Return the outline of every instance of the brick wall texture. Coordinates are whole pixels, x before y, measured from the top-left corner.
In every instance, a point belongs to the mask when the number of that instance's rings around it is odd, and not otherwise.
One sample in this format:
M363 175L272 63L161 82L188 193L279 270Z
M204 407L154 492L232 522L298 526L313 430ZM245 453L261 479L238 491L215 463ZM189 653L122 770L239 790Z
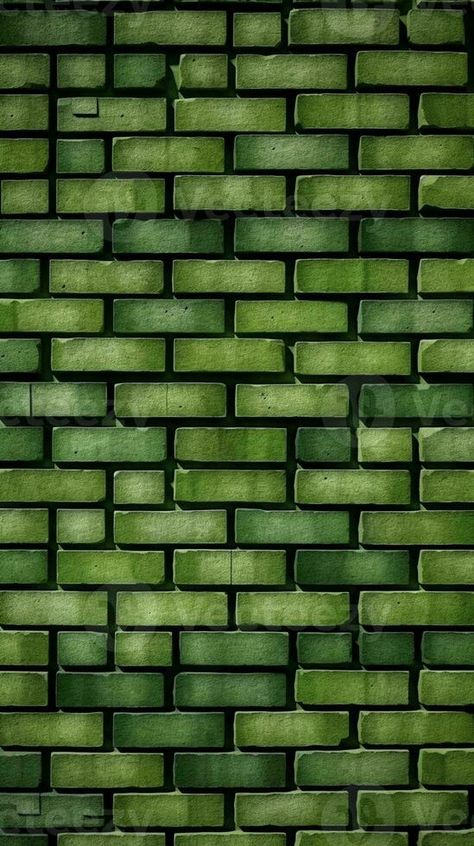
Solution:
M472 783L474 779L474 369L474 11L461 1L322 3L311 0L217 0L108 4L86 1L81 8L67 2L2 5L0 25L0 846L474 846Z

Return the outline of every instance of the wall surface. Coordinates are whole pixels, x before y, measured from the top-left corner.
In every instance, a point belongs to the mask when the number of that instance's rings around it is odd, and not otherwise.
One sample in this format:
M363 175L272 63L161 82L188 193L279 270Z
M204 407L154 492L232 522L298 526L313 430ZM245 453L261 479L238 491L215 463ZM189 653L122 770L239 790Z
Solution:
M474 336L474 13L462 2L319 4L310 0L209 0L205 2L33 3L1 6L0 36L0 846L356 846L473 846L474 716Z

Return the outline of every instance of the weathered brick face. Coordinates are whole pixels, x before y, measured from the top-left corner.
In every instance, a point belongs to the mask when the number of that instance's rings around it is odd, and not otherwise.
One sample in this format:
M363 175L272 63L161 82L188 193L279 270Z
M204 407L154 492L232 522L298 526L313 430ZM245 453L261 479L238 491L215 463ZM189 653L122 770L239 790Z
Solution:
M330 846L473 846L474 756L474 333L474 14L467 0L361 0L340 5L312 0L191 0L72 4L4 0L0 22L0 846Z

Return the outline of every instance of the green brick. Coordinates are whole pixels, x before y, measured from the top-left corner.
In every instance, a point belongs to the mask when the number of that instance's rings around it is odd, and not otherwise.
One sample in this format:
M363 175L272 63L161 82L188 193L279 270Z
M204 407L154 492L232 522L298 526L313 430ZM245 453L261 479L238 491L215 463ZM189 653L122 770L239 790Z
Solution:
M236 417L243 417L342 417L346 417L348 410L348 399L347 386L342 384L279 384L257 385L243 384L236 387Z
M471 136L427 135L413 135L411 136L364 136L360 139L359 154L359 165L361 170L428 170L432 171L443 170L464 170L471 169L474 163L474 143Z
M295 45L304 44L324 45L341 44L385 44L396 45L399 41L399 14L396 10L374 9L340 9L334 10L328 9L292 10L289 17L290 33L290 43Z
M296 89L328 89L343 90L347 88L347 58L342 55L331 55L293 54L264 56L249 54L247 55L238 55L235 60L236 72L236 87L241 90Z
M376 786L405 784L409 783L409 765L408 750L390 750L385 751L356 749L345 751L315 751L297 752L295 760L295 781L298 786L342 786L354 784L358 785L372 785Z
M147 470L143 471L125 470L121 470L114 473L114 503L119 504L156 504L163 503L165 498L165 480L164 471L160 470Z
M138 171L163 173L184 172L214 172L218 173L224 171L224 142L222 138L199 137L117 137L113 138L112 154L113 166L114 171ZM116 56L116 59L124 57Z
M472 181L470 177L464 176L421 176L419 185L418 204L420 209L452 209L469 210L473 208L472 193Z
M421 784L438 785L456 785L463 784L467 785L472 784L474 759L472 750L466 749L446 750L421 750L418 765L419 777Z
M304 428L297 429L296 444L296 456L299 461L311 463L342 463L350 461L351 453L351 431L346 428L325 428Z
M18 300L0 299L0 326L3 332L15 333L30 332L88 332L92 333L101 331L103 327L103 305L101 301L96 300L48 299L24 299Z
M444 821L449 818L457 825L465 821L467 814L467 791L429 791L416 790L370 791L359 791L357 805L358 818L361 825L383 825L388 817L395 826L420 826L443 825Z
M228 62L226 54L190 54L182 54L180 58L178 74L179 86L180 90L189 89L223 89L227 88L228 78Z
M238 48L247 47L279 47L281 40L281 20L279 12L236 12L233 17L233 45Z
M284 132L286 128L286 101L282 98L210 98L201 97L193 99L180 99L175 102L175 131L208 132Z
M463 45L465 38L464 16L462 12L435 10L431 9L413 9L408 12L407 19L407 26L409 42L414 45L432 45L436 46L446 44Z
M69 502L84 501L97 502L105 499L105 474L100 470L67 470L40 468L42 469L24 469L17 468L0 470L0 502L7 502L13 501L22 502L43 502L48 500L60 502Z
M97 794L83 795L60 795L51 793L25 793L21 795L4 793L2 798L4 803L0 806L0 818L2 827L7 824L16 828L22 825L29 829L46 829L52 820L68 820L75 819L78 826L82 828L93 828L103 823L103 797Z
M7 219L0 222L0 249L5 253L14 253L22 251L27 243L30 253L98 253L103 247L103 229L102 222L98 220L81 221L60 219L36 220ZM99 312L102 306L98 302L93 304L95 313ZM55 303L51 301L45 301L50 310L54 310ZM70 307L64 306L64 310L71 311ZM76 304L72 304L72 312Z
M348 541L348 512L294 511L266 511L254 509L236 509L236 539L238 543L251 544L302 544L307 545L315 543L320 544L333 544L342 545Z
M126 592L118 594L117 615L117 621L122 627L129 626L138 627L151 625L155 626L225 626L227 622L227 601L225 593L201 592L187 592L174 591L170 592Z
M104 141L100 139L59 139L57 142L57 169L58 173L102 173L105 169L104 164L105 160L104 145Z
M297 670L295 686L295 697L298 703L306 705L404 705L408 704L408 685L409 673L402 671L328 670Z
M224 331L224 302L220 300L170 300L129 299L125 300L116 300L114 306L114 328L117 333L128 334L137 332L154 333L175 333L202 334L200 333L218 334Z
M178 210L208 210L253 211L257 210L280 211L284 210L286 203L285 178L281 176L176 176L174 182L174 208Z
M474 602L474 596L471 592L451 591L447 592L418 590L405 592L381 591L362 592L359 605L361 624L369 626L407 626L418 625L430 627L434 625L451 626L469 625L469 621L472 617Z
M129 220L117 220L113 225L113 248L115 253L187 253L191 254L208 253L214 253L218 254L223 252L223 234L220 220Z
M103 740L103 713L46 712L34 712L2 713L0 717L0 739L3 746L15 746L78 747L101 747Z
M93 632L83 632L79 631L69 632L58 632L58 641L57 646L58 662L63 666L85 666L89 665L102 666L107 663L107 637L106 633Z
M0 664L7 666L14 665L33 665L44 666L48 664L48 633L44 632L26 631L13 631L9 630L0 632ZM17 785L20 786L29 786L27 785Z
M389 375L409 375L411 370L411 351L409 343L391 342L376 342L341 341L337 342L296 342L295 347L295 372L304 375L377 375L383 373ZM397 314L399 309L403 313L397 300ZM393 316L393 305L389 313ZM466 302L468 315L470 308Z
M264 261L254 260L206 260L193 259L189 260L176 260L173 264L173 292L180 294L185 293L200 294L205 293L234 294L283 293L285 286L284 263L276 260Z
M284 846L286 839L286 835L280 832L266 833L247 832L238 831L234 832L216 832L212 834L200 833L175 833L175 846L212 846L212 844L231 846Z
M182 469L175 471L174 482L174 497L177 502L266 502L284 503L286 499L286 474L284 470L186 470Z
M410 503L410 472L403 470L368 470L364 469L312 470L297 470L295 480L295 501L304 504L352 504L365 503L388 504L392 503L405 504Z
M169 792L157 794L119 794L114 797L114 823L121 828L132 828L138 825L144 825L162 828L186 828L190 826L202 828L211 827L222 827L224 819L224 798L222 794L186 794Z
M103 584L107 582L117 584L137 584L141 583L151 585L160 584L164 579L164 553L159 551L129 551L113 550L58 550L57 570L58 582L65 584Z
M470 550L421 550L419 559L418 572L419 581L423 584L461 584L471 584L472 568L474 557Z
M26 413L39 417L43 416L52 417L100 417L106 415L106 386L102 383L81 383L51 382L49 383L35 384L31 385L31 410Z
M351 295L381 293L406 293L408 289L408 262L403 259L375 259L360 258L356 259L305 259L297 260L295 267L295 290L300 293L336 294Z
M264 708L285 706L287 697L286 692L286 676L282 673L235 673L197 673L190 672L178 674L175 678L175 703L178 708L188 708L197 707L202 708L243 707Z
M17 259L13 258L0 260L0 292L3 294L29 294L38 290L40 282L40 276L39 261L36 259Z
M463 129L469 131L474 127L474 98L472 94L450 94L434 93L422 93L420 97L418 116L419 127L427 127L449 129Z
M0 58L0 87L8 89L23 88L41 88L49 86L50 74L50 60L48 54L34 53L9 53L3 54Z
M472 329L472 318L471 303L466 300L445 300L441 301L425 300L403 301L361 301L359 312L359 333L364 334L452 334L468 332Z
M53 456L55 461L62 462L102 463L107 462L117 463L128 462L160 462L166 457L166 434L165 429L158 427L141 428L127 427L77 427L69 426L53 429Z
M359 245L362 252L401 253L422 253L437 252L468 253L468 245L474 235L474 224L468 218L433 219L411 218L403 219L363 219L360 224L359 239Z
M104 542L106 533L105 526L105 511L100 509L58 509L57 514L57 523L56 538L58 543L63 544L100 544Z
M301 710L288 712L244 712L236 713L234 727L235 744L239 747L274 747L311 746L316 745L337 746L348 736L348 715L344 712L310 712Z
M164 846L164 834L152 833L133 833L133 834L115 831L101 833L97 832L91 833L80 833L76 834L68 833L58 833L58 841L63 846L112 846L115 844L122 846Z
M115 633L115 660L117 665L122 667L139 666L172 666L172 636L170 632L126 632L120 631Z
M190 753L180 752L175 755L174 762L174 779L176 786L188 788L238 788L285 787L286 777L286 756L281 753L216 752L208 753Z
M69 260L53 260L50 264L50 289L51 293L100 294L160 294L163 289L163 262L150 260L142 261L100 261L71 259Z
M344 135L244 135L235 137L234 152L234 166L236 170L314 170L347 170L349 166L348 138Z
M2 788L38 788L41 780L41 753L13 752L3 752L0 758L0 784Z
M282 793L269 793L237 794L235 802L236 823L240 826L261 827L269 826L282 828L307 826L311 827L323 825L346 826L348 821L348 798L347 793L341 791L335 792L307 792L298 790Z
M60 54L57 58L57 83L59 88L100 88L105 86L105 54Z
M467 54L459 52L417 51L374 51L358 53L356 61L356 85L361 86L396 86L401 84L405 86L427 86L446 87L464 86L467 82Z
M1 210L2 214L46 214L49 209L49 185L47 180L3 180L1 184Z
M407 130L409 125L409 101L407 96L403 94L375 94L352 93L348 94L306 94L298 95L296 99L296 111L295 118L298 125L304 129L338 129L342 130L363 129L388 129Z
M423 661L427 664L435 666L438 665L461 665L474 666L474 632L440 631L434 631L432 632L424 632L422 642L422 651Z
M313 219L300 217L290 218L253 218L237 218L235 225L234 247L236 252L249 253L262 252L266 253L281 252L296 253L317 252L346 252L348 248L348 224L346 220L325 218Z
M377 831L353 830L340 832L339 831L305 831L297 832L296 839L297 846L383 846L383 844L390 844L390 846L406 846L407 842L407 834L404 832L385 831L381 832Z
M226 542L226 512L221 510L193 511L180 511L176 510L158 512L140 511L115 511L115 521L114 536L117 544L136 544L140 545L152 543L170 544L218 544Z
M0 583L5 584L43 584L48 581L47 552L44 550L11 549L7 550L0 550Z
M284 462L286 458L286 445L287 437L286 430L281 428L192 428L177 428L175 435L175 455L179 462Z
M429 707L436 706L459 706L464 707L473 705L473 676L471 671L460 670L438 671L422 670L420 673L418 694L420 703Z
M1 684L0 693L0 706L5 707L20 707L24 706L31 707L46 706L48 698L47 681L47 674L42 672L0 671L0 680Z
M382 513L370 512L362 512L361 516L360 535L361 542L366 545L382 544L391 545L437 545L441 546L462 545L470 542L469 538L473 527L474 515L473 511L435 510L433 511L389 512Z
M79 45L92 46L105 44L105 18L98 13L83 11L61 11L59 17L56 11L51 10L39 11L29 9L23 12L1 12L0 41L1 46L75 46Z
M422 259L419 264L418 279L418 288L421 293L469 293L474 290L474 261L469 259Z
M190 417L194 418L205 417L225 417L226 399L226 386L219 383L180 383L134 384L130 383L118 384L116 388L115 407L117 416L126 418L149 417Z
M48 540L49 529L48 524L48 510L43 508L34 509L28 508L0 508L0 543L5 544L46 544ZM8 499L11 500L11 493ZM3 502L7 501L4 497Z
M145 754L141 753L99 752L78 753L60 752L53 752L51 758L51 782L53 787L62 789L99 788L151 788L163 786L163 756L158 753Z
M226 14L221 11L153 11L135 15L127 13L119 13L114 16L114 39L116 45L139 44L224 46L226 37Z
M412 461L412 431L408 428L397 427L392 429L386 428L359 428L357 432L358 446L358 461L365 463L408 463Z
M473 497L474 471L464 470L422 470L420 476L420 501L425 502L471 502Z
M0 166L2 171L14 173L21 173L44 172L48 166L49 156L49 149L47 140L40 138L31 139L29 138L2 138L0 141Z
M236 620L239 627L304 627L313 625L324 626L336 626L345 622L349 619L348 595L343 593L314 593L297 591L286 593L282 592L268 593L258 592L237 594Z
M63 98L58 100L58 129L61 133L80 132L134 132L163 131L166 127L166 115L165 100L161 98L119 97L89 97Z
M299 633L297 636L297 645L298 663L306 665L320 664L324 665L329 664L342 664L351 662L352 650L352 642L350 633L345 632L341 633Z
M235 331L241 333L279 334L290 333L327 333L347 331L347 308L345 304L334 302L315 302L298 300L281 302L251 300L253 301L237 301L235 308Z
M4 373L17 372L37 372L40 367L40 357L41 349L40 342L26 339L19 340L11 339L2 339L0 342L0 372ZM0 302L0 320L1 318L1 300ZM11 431L15 433L16 429Z
M133 747L140 748L167 748L222 747L224 743L224 714L217 712L210 713L194 712L175 712L166 713L147 713L143 714L129 713L119 713L114 715L114 743L121 748Z
M71 214L90 213L146 213L153 212L158 213L164 211L164 184L162 179L115 179L102 179L99 183L94 179L79 179L57 180L57 196L56 203L58 212Z
M117 708L142 708L159 707L163 705L163 676L159 673L121 673L117 672L89 673L76 671L71 673L65 672L57 674L57 688L56 699L58 707Z
M114 86L117 88L164 88L166 77L166 58L165 54L132 54L119 53L114 55Z
M2 94L0 97L0 116L3 130L13 131L48 130L48 99L46 95L42 94Z
M423 383L414 385L363 385L360 397L360 412L362 417L371 417L404 418L417 417L434 419L439 418L445 419L451 417L458 418L471 417L473 405L473 397L469 385Z
M0 592L0 625L17 625L27 619L30 626L47 627L52 625L63 626L105 626L107 622L107 593L103 591L23 591L9 590Z
M221 338L219 339L177 339L174 343L174 368L176 372L285 372L285 349L283 341L274 339L261 339Z
M409 566L408 555L405 551L383 550L300 550L296 551L295 568L295 581L300 584L307 585L315 585L326 584L330 585L389 584L407 584L409 580Z
M359 719L359 739L365 745L428 745L468 743L472 737L472 732L474 724L474 716L470 713L459 711L437 711L417 710L405 711L400 710L388 712L381 711L375 712L361 712Z
M411 666L414 660L414 635L410 632L371 632L361 631L359 638L359 651L361 664L365 666L380 665L402 665Z
M240 585L283 585L286 581L286 556L284 551L276 550L182 550L176 549L174 553L174 568L173 576L176 584L191 585L235 584Z
M52 339L51 358L51 369L59 372L63 371L94 372L107 371L158 372L164 370L165 345L163 339L127 338L69 338L64 340L58 339Z
M343 210L353 211L360 210L397 210L402 211L410 209L410 178L405 176L341 176L301 176L296 178L296 210L310 210L319 209L328 211Z

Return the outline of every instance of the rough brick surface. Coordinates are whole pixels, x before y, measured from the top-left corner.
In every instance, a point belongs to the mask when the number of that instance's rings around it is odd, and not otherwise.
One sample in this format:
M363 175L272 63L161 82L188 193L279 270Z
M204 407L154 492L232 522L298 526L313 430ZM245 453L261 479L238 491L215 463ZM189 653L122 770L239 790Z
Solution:
M441 846L473 846L474 716L474 13L468 0L81 0L4 0L0 13L0 846Z

